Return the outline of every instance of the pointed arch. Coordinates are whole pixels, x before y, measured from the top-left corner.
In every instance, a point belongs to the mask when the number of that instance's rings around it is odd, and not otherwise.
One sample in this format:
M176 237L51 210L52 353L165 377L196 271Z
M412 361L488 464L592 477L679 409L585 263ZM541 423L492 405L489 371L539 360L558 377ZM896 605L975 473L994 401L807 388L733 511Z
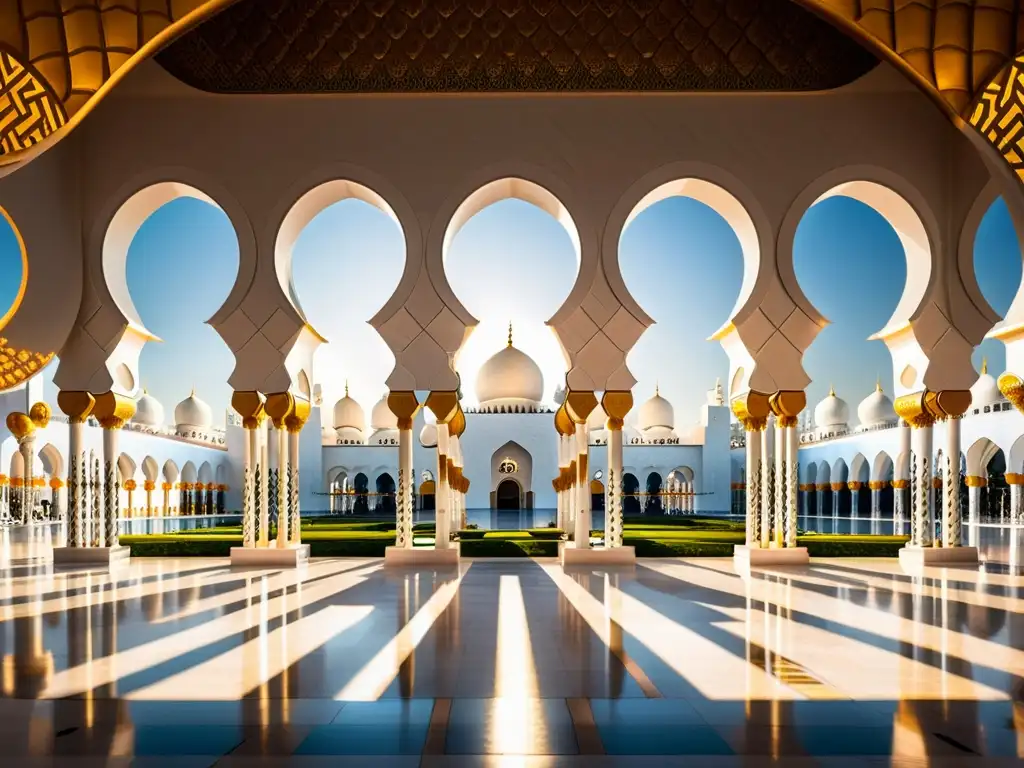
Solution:
M508 478L516 479L524 494L532 492L533 458L527 449L515 441L508 441L493 452L491 456L490 467L491 482L490 491L496 492L501 481ZM502 465L506 460L510 460L516 471L510 473L501 471Z
M181 482L186 483L193 483L197 482L198 476L196 468L193 462L189 459L184 465L181 470Z
M213 483L213 471L209 461L204 461L200 466L198 470L198 482L205 484Z
M857 453L851 461L849 469L849 477L850 481L866 483L870 480L870 469L866 459L861 453Z
M60 451L51 443L46 443L38 453L42 468L45 473L52 478L62 478L65 474L65 468L64 459Z
M168 459L164 464L162 470L162 474L165 482L172 483L176 482L180 474L179 469L175 462L171 459Z
M159 473L159 466L157 461L151 456L147 455L143 460L142 465L142 470L145 481L154 482L157 480Z
M120 474L122 484L126 481L134 478L137 468L136 462L126 453L122 453L117 460L117 468Z
M876 481L890 481L894 479L894 463L888 454L884 451L880 451L875 458L872 467L871 480Z
M998 445L989 439L983 437L975 441L968 449L966 453L967 461L967 474L972 476L987 477L988 464L1002 451Z

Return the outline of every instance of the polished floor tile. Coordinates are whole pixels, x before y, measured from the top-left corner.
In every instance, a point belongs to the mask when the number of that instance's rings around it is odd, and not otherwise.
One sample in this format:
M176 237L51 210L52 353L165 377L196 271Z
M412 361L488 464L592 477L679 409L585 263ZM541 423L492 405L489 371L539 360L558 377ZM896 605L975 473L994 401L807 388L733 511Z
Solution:
M218 559L137 559L115 569L55 572L46 559L45 534L37 529L26 542L14 528L0 537L0 764L110 766L372 765L377 766L761 766L984 766L1020 764L1024 752L1024 576L999 564L907 574L892 560L815 560L810 566L737 573L730 559L644 560L634 569L562 569L552 560L465 561L457 571L387 570L375 559L319 559L302 568L233 570Z

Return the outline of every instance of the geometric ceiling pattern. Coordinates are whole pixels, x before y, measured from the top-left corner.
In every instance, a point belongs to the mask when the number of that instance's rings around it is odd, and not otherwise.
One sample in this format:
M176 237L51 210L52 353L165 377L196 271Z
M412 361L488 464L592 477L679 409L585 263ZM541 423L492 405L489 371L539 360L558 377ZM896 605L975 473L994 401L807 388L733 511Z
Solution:
M1000 153L1019 179L1024 180L1024 57L1020 57L986 88L969 121Z
M1024 52L1024 0L0 0L0 164L16 162L33 146L55 142L74 127L130 67L166 48L160 63L180 77L216 90L443 90L436 77L451 78L451 89L476 90L743 89L778 90L835 87L870 60L847 46L846 37L901 69L948 113L971 121L1013 166L1020 154L1016 113L1024 91L1014 59ZM845 34L842 39L790 5L811 11ZM215 17L219 13L238 14L235 26Z
M156 57L174 76L199 89L223 93L636 91L826 90L850 83L877 65L877 59L860 44L791 0L698 0L448 0L393 2L359 2L355 0L263 0L237 3L180 38Z

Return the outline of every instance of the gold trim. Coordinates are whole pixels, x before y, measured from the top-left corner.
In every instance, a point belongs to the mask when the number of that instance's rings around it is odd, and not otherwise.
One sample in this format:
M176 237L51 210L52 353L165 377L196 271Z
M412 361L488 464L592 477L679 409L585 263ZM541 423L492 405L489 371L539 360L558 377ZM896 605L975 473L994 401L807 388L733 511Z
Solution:
M136 405L134 399L128 396L110 391L98 394L94 393L95 403L93 415L104 429L120 429L135 415Z
M624 419L634 404L632 392L627 390L624 391L604 391L601 401L601 405L607 416L606 425L609 431L621 431L624 425Z
M968 487L982 488L987 486L987 478L982 476L977 476L967 475L965 478L965 485Z
M396 417L398 430L411 430L413 426L413 421L421 406L417 399L414 391L395 391L388 393L387 402L389 408ZM346 381L346 397L348 392Z

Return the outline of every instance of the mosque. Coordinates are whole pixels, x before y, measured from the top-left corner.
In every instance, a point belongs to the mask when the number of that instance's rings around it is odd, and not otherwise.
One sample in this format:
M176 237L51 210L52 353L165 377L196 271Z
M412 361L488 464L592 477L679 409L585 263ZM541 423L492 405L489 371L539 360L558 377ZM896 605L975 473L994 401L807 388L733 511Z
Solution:
M123 429L117 465L121 515L125 518L154 517L238 512L241 506L244 432L240 418L228 411L224 427L214 425L213 409L194 392L174 407L173 425L166 425L164 406L144 390L135 402L135 413ZM552 481L559 475L558 443L553 421L566 392L557 389L554 404L543 403L544 379L537 362L513 345L511 326L507 345L483 363L475 382L476 407L466 409L463 474L473 481L466 498L467 509L514 510L555 510L556 500ZM638 407L636 423L623 426L624 460L622 480L626 512L713 513L727 511L729 503L729 411L720 385L715 385L691 425L677 425L673 405L657 391ZM310 415L299 441L304 481L299 491L303 514L395 514L399 440L398 420L384 395L370 410L368 429L365 408L347 393L329 409L323 408L319 385L315 387ZM36 503L46 502L60 513L65 509L68 428L57 415L32 435L33 467L26 473L25 453L8 429L0 446L0 465L9 471L0 480L5 505L0 514L20 519L18 490L27 480L37 488ZM438 439L436 423L421 410L415 424L416 509L434 510ZM593 470L590 486L592 508L605 509L606 414L599 404L586 421ZM27 386L1 396L4 412L28 411L40 398L35 379ZM92 419L85 429L84 447L94 458L102 455L102 428Z

